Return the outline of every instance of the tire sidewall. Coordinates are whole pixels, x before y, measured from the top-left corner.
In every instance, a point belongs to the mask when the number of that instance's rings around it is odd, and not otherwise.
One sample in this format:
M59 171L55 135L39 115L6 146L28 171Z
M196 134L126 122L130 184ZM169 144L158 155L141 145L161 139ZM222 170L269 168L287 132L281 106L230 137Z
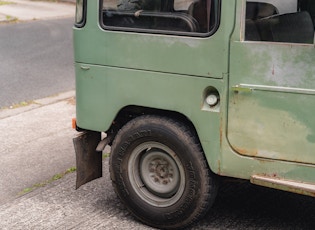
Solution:
M111 157L112 178L116 187L117 193L133 214L144 222L149 224L156 223L159 227L163 224L169 226L174 226L179 223L183 224L192 222L192 218L194 218L194 211L201 203L200 194L207 189L204 185L210 184L208 182L202 183L208 177L198 169L203 162L199 161L200 157L195 157L194 153L198 154L199 150L186 133L181 130L171 122L158 122L154 118L149 122L139 119L123 129L114 142ZM128 165L129 159L133 151L139 144L150 141L159 142L174 151L182 164L184 169L185 179L185 189L180 199L175 204L165 207L158 207L149 204L139 197L133 188L128 178Z

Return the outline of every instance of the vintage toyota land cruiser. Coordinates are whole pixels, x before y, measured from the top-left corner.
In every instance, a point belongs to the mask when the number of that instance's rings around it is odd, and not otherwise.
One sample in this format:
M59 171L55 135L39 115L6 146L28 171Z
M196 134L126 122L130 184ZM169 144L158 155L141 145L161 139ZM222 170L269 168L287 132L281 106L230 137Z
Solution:
M116 192L131 213L141 221L151 226L167 229L173 229L185 227L200 219L211 206L217 193L219 178L230 177L248 180L254 184L311 196L315 196L315 62L314 36L315 1L308 0L101 0L77 0L76 20L74 28L74 42L77 110L73 125L81 134L74 141L77 158L77 187L102 175L102 151L106 145L111 145L110 164L110 176Z

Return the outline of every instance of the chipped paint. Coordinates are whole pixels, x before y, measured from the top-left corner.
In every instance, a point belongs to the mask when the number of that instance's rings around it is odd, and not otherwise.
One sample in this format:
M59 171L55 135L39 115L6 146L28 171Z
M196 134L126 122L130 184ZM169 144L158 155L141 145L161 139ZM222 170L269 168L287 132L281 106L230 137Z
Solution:
M234 150L240 154L244 155L253 156L257 156L258 154L258 150L250 149L241 148L241 147L232 146Z

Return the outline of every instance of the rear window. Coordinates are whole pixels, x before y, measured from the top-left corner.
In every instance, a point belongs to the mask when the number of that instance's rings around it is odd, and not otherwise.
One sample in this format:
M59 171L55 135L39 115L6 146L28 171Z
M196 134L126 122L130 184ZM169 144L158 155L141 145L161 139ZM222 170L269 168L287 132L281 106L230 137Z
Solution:
M209 36L215 31L219 23L220 0L137 0L103 0L101 12L101 23L106 30L118 30L138 32L155 33L196 36Z

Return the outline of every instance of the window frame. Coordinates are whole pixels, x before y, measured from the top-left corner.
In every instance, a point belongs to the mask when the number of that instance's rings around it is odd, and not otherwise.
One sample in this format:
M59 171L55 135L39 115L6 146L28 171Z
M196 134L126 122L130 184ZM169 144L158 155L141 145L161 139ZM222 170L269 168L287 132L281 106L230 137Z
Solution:
M75 17L75 24L74 22L75 27L80 28L84 27L86 23L87 7L87 0L82 0L82 17L80 21L77 21L77 5L79 0L76 0L76 4Z
M221 19L221 10L222 0L214 0L217 1L217 5L215 10L214 20L215 20L213 28L209 32L205 33L197 32L189 32L175 31L161 30L155 29L137 28L127 27L111 26L105 25L104 20L104 15L103 2L107 0L99 0L99 23L101 27L102 28L107 31L117 31L122 32L139 33L152 34L180 36L191 37L198 37L202 38L209 37L216 33L220 25Z

